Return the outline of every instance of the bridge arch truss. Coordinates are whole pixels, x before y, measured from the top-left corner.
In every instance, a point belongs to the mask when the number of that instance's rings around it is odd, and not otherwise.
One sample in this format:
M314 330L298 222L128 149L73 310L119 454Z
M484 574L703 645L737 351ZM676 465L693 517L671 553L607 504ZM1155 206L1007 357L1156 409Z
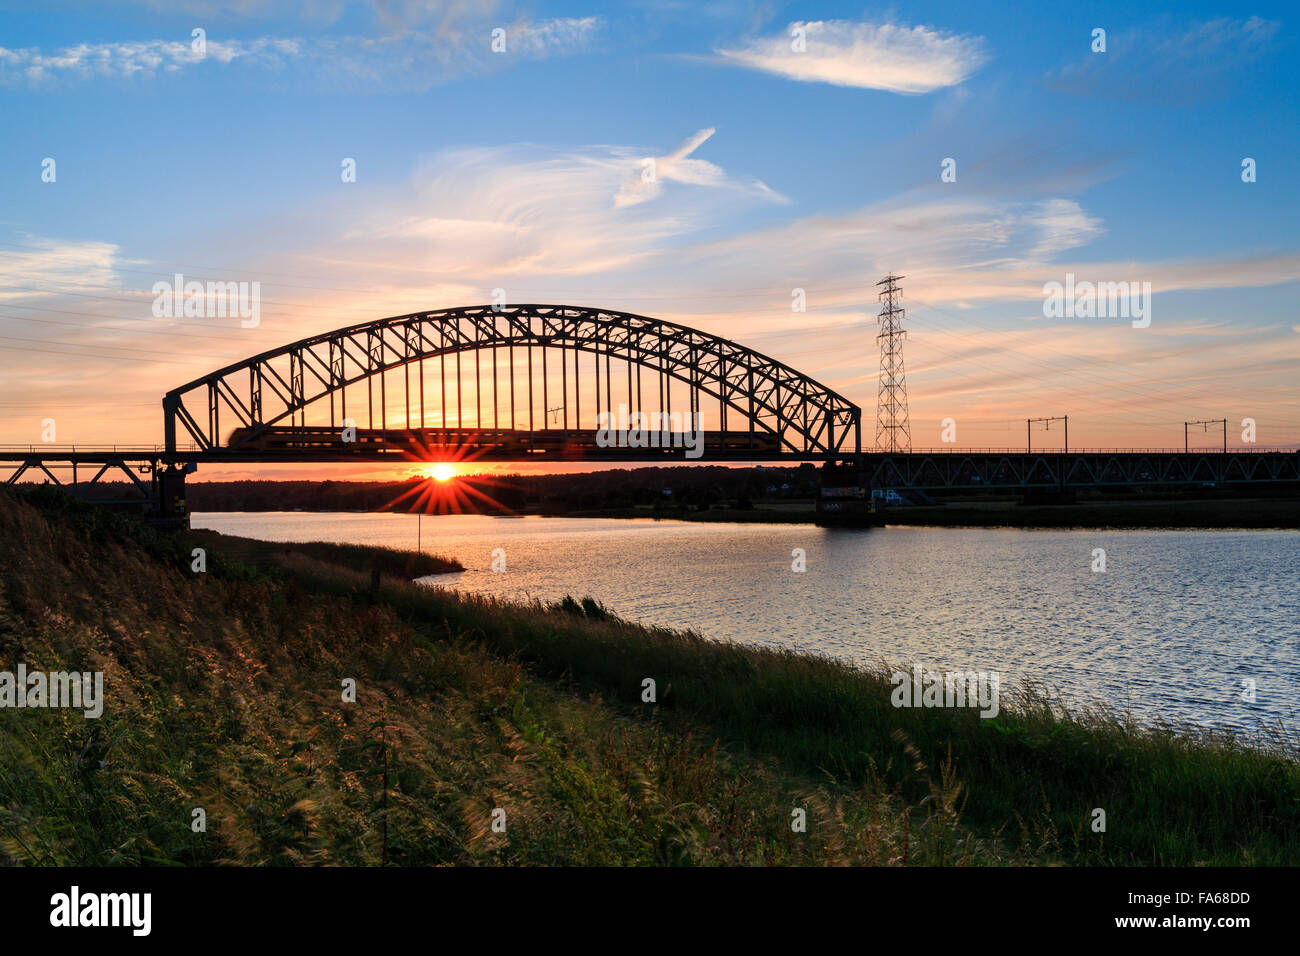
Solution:
M370 429L429 429L430 404L437 406L433 428L486 431L594 428L599 411L614 412L623 403L631 412L698 413L721 433L748 433L750 454L735 457L829 458L860 450L860 409L840 395L791 367L731 341L671 322L622 312L573 306L528 304L505 306L482 305L413 313L337 329L270 350L192 381L164 396L166 450L175 454L186 441L196 451L216 456L235 453L271 428L309 428L309 412L316 427L342 428L345 418ZM358 387L366 392L360 404L354 395ZM222 440L226 433L241 436L237 441Z

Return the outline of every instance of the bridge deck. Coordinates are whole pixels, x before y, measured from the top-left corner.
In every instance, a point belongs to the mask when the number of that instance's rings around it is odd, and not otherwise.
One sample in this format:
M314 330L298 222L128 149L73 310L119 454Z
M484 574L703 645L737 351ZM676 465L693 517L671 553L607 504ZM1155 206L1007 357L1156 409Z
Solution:
M588 442L569 444L559 432L529 448L483 443L428 444L414 448L408 444L371 444L348 447L201 449L193 447L167 452L162 446L92 445L48 445L0 446L0 460L33 467L64 468L74 465L187 464L390 462L394 464L428 462L519 462L540 461L658 463L673 461L702 463L784 461L852 461L869 474L873 486L927 489L998 487L1032 487L1300 481L1300 451L1293 449L1231 450L1227 452L1171 449L1054 451L931 449L903 453L869 452L850 456L720 446L707 442L702 457L688 459L686 448L600 448Z

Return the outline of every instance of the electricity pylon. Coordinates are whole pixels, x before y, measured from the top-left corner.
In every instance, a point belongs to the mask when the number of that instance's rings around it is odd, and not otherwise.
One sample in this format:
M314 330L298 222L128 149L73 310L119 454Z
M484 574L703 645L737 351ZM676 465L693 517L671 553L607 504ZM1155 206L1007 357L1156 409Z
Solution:
M879 294L883 306L878 318L880 331L877 337L880 343L880 372L875 446L879 450L893 452L910 451L911 444L906 385L902 346L906 333L901 326L905 311L900 305L902 291L896 283L904 277L890 274L876 286L886 286Z

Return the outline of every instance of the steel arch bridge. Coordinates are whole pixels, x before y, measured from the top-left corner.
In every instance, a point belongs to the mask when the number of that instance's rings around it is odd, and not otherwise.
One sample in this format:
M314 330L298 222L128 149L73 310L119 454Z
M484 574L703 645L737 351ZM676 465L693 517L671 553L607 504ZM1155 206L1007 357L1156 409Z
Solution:
M366 460L419 459L532 460L546 458L652 460L693 457L671 439L678 422L703 428L705 460L831 459L860 452L860 409L838 393L784 364L737 343L671 322L622 312L566 305L471 306L413 313L350 326L297 341L220 369L165 394L165 454L172 460ZM664 428L651 447L615 446L597 440L601 412L614 413L614 427L637 427L639 412Z

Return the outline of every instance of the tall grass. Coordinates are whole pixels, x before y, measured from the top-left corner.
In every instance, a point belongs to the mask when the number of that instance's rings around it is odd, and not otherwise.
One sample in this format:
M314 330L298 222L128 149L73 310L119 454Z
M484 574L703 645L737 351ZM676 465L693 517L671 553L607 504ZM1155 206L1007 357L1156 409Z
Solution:
M520 662L531 672L600 693L622 710L679 729L706 729L738 752L774 758L783 769L848 789L877 785L911 802L930 797L930 779L914 769L944 767L963 788L962 817L985 834L1009 839L1023 852L1094 864L1290 863L1300 861L1300 767L1295 734L1280 728L1248 743L1222 732L1168 725L1144 726L1100 707L1071 713L1038 687L1025 686L1003 693L998 717L983 720L974 709L892 707L892 667L865 669L818 656L710 641L694 633L642 627L618 620L592 600L525 605L443 589L394 585L384 594L388 604L431 636L452 633L473 639L490 651ZM348 593L347 573L313 575L312 586ZM656 704L641 703L642 680L653 677L659 692ZM1106 814L1105 832L1092 829L1097 808Z
M0 725L0 862L19 865L769 864L1002 862L1013 855L962 830L957 820L877 789L855 789L786 771L777 760L721 748L707 728L663 727L544 676L462 632L413 620L392 602L426 599L417 589L385 580L376 594L368 570L350 571L294 547L253 568L211 546L207 574L190 571L192 538L161 536L91 510L0 492L0 666L104 671L106 706L98 721L64 710L6 711ZM544 612L556 626L586 625L594 603L579 612ZM789 827L792 808L806 809L809 825L803 834ZM342 679L357 680L357 702L342 701ZM491 827L498 807L506 812L506 833ZM196 833L195 809L206 815L206 829Z

